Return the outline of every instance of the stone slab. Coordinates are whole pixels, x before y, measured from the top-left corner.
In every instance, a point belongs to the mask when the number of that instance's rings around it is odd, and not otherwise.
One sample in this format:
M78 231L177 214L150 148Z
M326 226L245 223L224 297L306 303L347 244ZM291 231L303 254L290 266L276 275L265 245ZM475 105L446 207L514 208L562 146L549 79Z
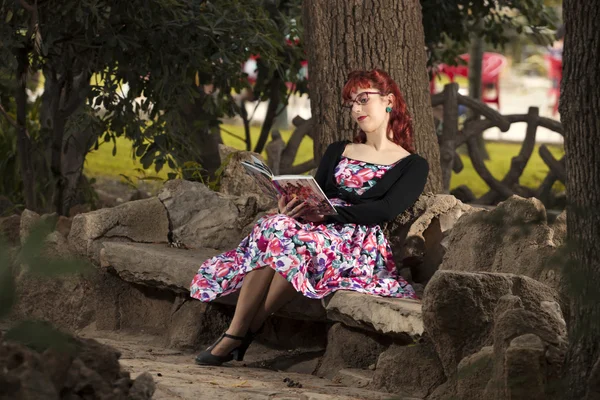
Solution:
M414 300L382 297L349 291L338 291L329 297L323 300L328 319L341 322L347 326L375 331L385 335L392 335L416 337L422 335L424 331L420 302Z

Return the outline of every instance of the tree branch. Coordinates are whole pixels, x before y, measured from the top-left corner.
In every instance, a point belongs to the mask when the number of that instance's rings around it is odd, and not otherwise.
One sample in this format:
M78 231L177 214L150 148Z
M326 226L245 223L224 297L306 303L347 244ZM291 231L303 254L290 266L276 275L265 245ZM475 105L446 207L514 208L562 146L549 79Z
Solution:
M27 11L32 12L34 11L34 6L31 5L24 0L19 0L19 2L22 6L22 7L26 9Z

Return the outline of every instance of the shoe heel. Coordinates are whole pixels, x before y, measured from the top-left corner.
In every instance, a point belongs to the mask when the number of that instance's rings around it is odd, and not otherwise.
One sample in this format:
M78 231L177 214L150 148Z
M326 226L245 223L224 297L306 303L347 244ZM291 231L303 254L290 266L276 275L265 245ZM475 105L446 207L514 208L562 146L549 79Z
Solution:
M244 344L245 338L228 334L224 332L219 339L212 345L206 350L202 352L197 356L195 360L196 364L201 365L207 365L218 366L233 359L240 361L242 361L246 350L248 346ZM228 354L224 356L219 356L211 354L211 350L225 337L227 337L236 340L242 341L242 345L232 351Z
M242 345L237 348L233 350L232 355L234 360L238 361L242 361L249 346L247 345Z

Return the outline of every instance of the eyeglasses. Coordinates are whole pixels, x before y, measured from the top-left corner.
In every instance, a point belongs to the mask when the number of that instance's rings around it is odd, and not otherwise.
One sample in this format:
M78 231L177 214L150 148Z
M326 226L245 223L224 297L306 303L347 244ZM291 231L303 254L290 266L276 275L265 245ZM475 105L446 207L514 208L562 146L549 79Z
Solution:
M369 100L369 94L374 94L383 95L383 93L379 92L363 92L359 94L358 94L354 100L350 100L343 103L342 106L345 108L349 108L351 109L355 103L361 106L368 104Z

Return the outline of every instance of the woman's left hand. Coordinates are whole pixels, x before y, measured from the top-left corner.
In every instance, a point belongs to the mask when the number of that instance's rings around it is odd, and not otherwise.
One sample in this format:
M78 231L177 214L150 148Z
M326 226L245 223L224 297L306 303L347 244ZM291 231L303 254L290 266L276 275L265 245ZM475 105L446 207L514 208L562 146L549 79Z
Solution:
M302 216L304 207L306 203L302 202L296 198L292 198L288 203L285 196L279 196L278 205L279 213L284 214L292 218L297 218Z

